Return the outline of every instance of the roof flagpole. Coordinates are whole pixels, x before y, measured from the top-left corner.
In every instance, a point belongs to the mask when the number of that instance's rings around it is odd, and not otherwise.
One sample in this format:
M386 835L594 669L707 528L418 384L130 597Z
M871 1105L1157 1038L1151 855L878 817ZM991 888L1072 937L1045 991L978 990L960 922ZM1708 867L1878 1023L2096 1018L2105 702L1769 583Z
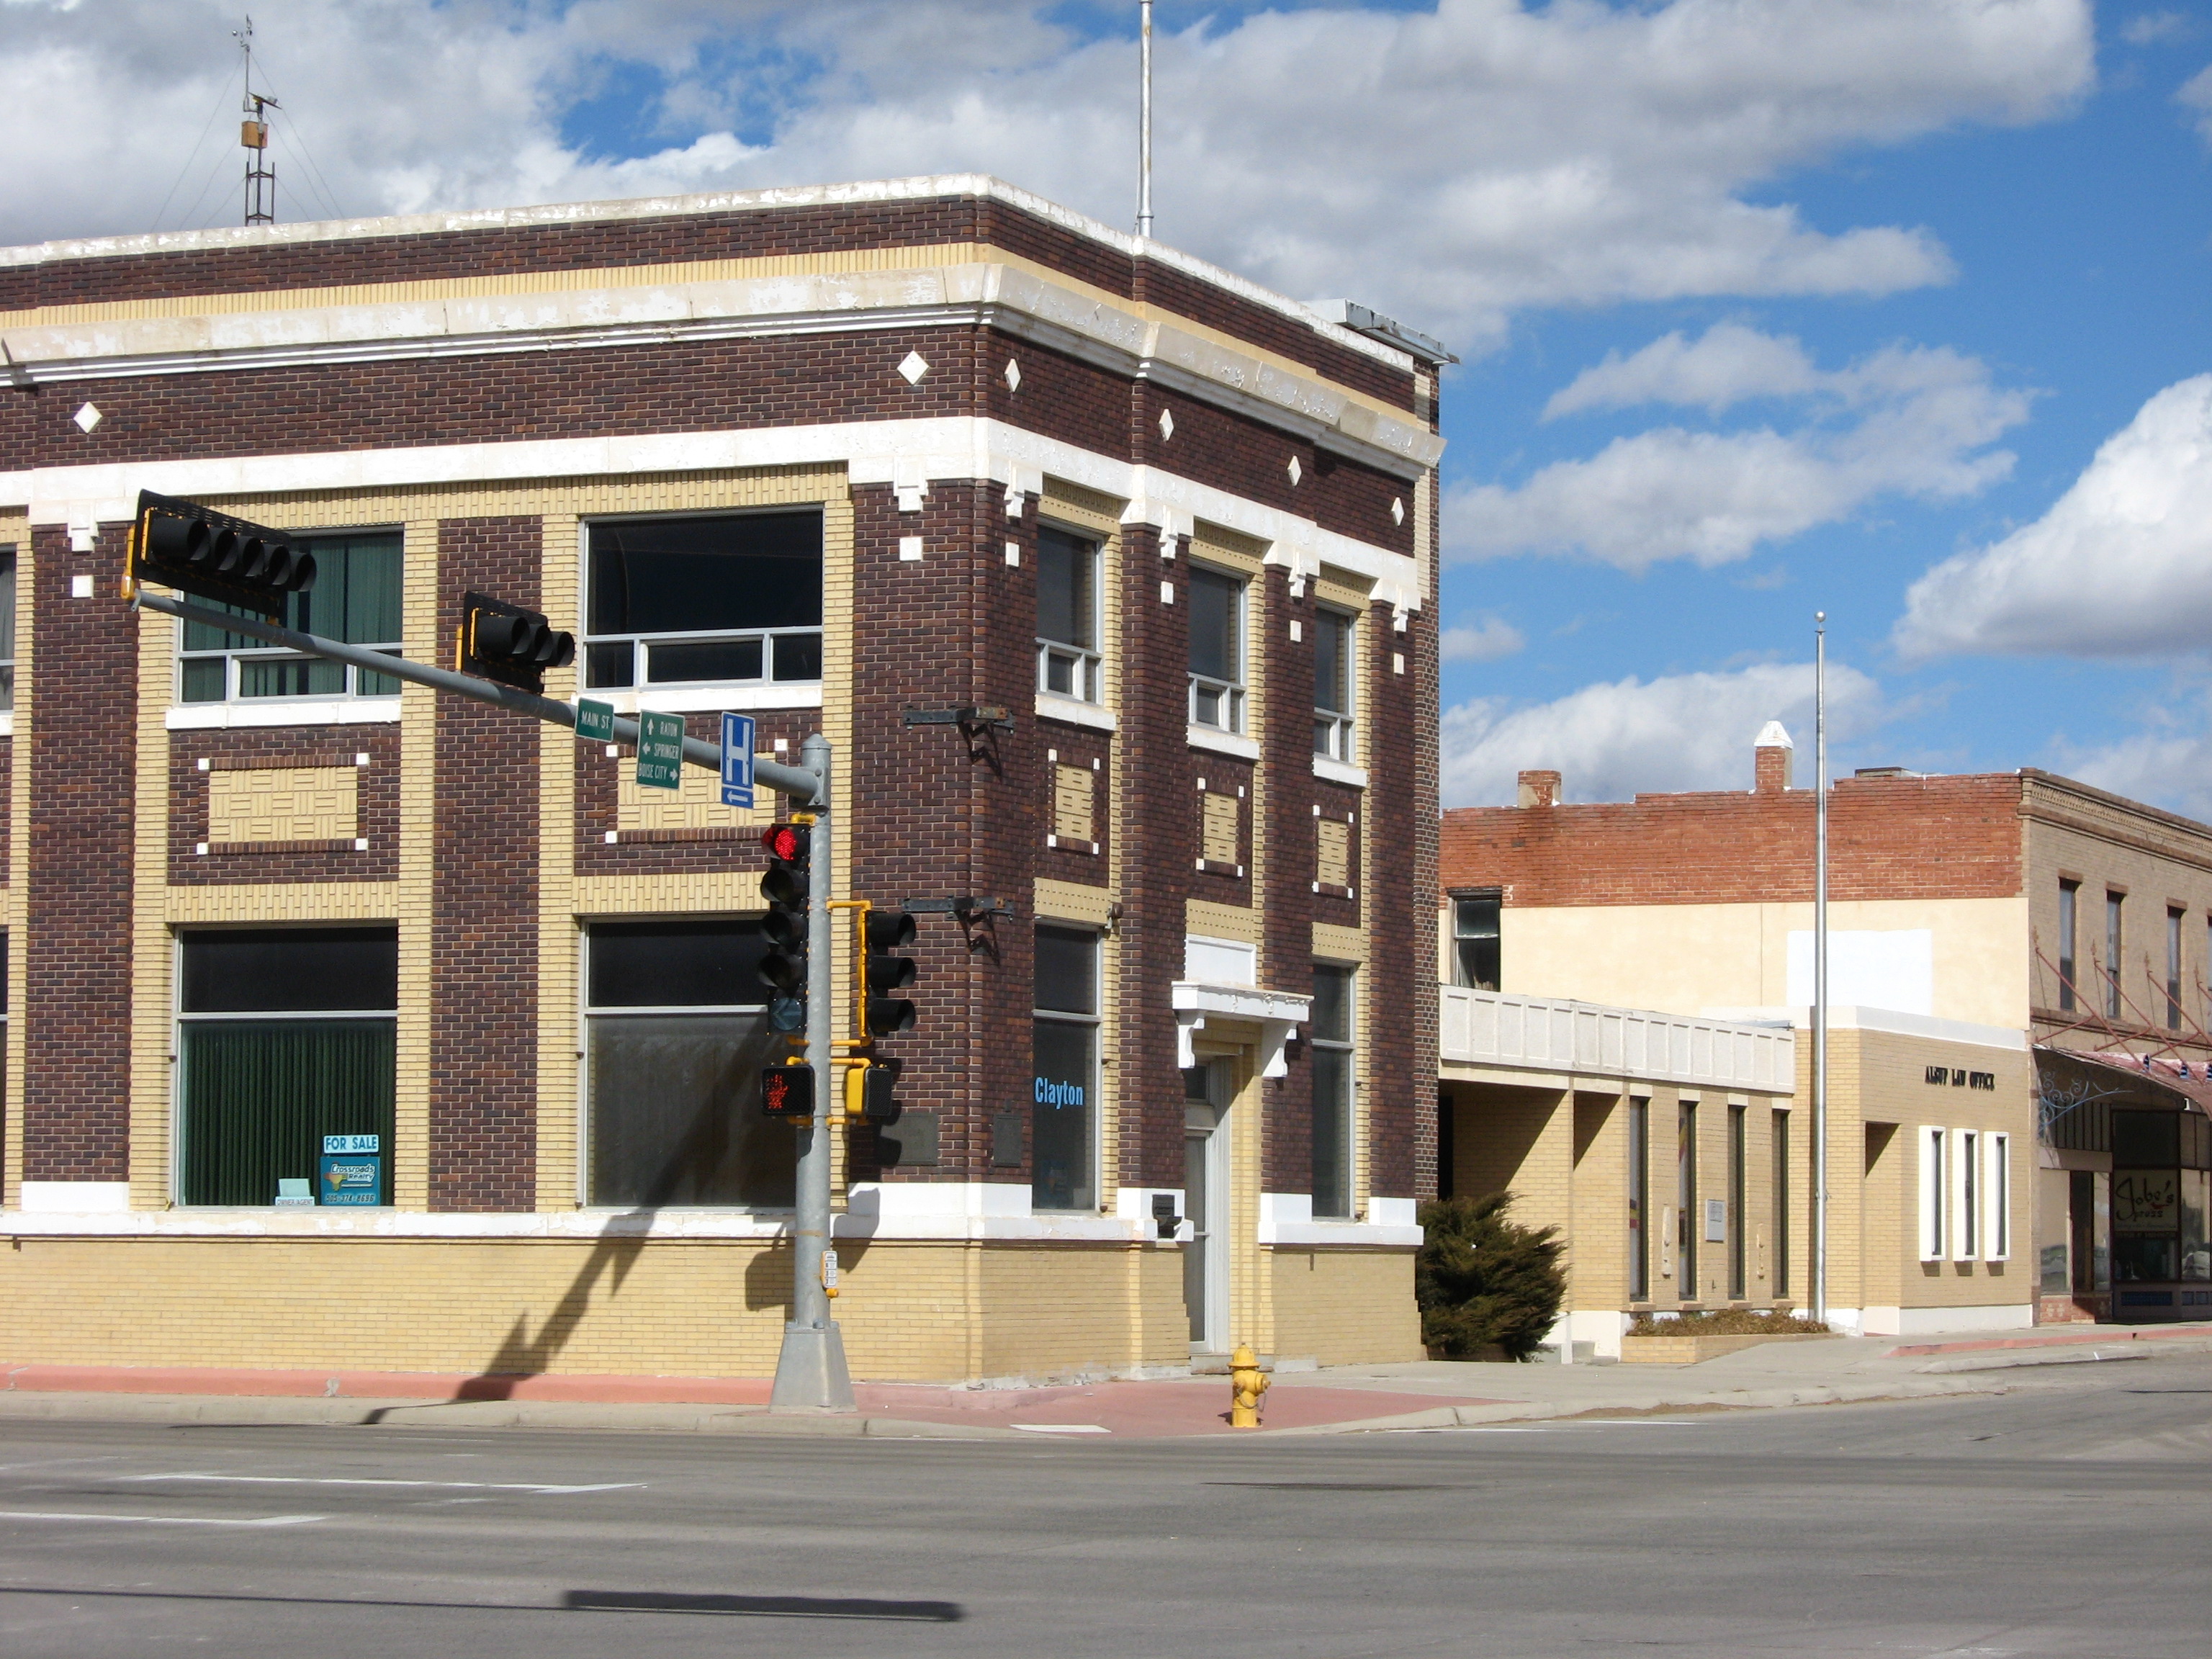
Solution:
M1139 188L1136 228L1139 239L1151 239L1153 218L1152 198L1152 0L1140 0L1140 82Z

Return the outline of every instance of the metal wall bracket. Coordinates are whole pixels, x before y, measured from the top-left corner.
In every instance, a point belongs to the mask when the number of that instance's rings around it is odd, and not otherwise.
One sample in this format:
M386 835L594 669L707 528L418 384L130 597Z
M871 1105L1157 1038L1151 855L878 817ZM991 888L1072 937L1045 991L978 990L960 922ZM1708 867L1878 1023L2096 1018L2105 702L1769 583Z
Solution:
M992 705L969 705L952 709L908 709L903 712L902 723L907 727L942 725L955 726L971 737L987 729L1008 732L1014 730L1014 718L1005 707Z

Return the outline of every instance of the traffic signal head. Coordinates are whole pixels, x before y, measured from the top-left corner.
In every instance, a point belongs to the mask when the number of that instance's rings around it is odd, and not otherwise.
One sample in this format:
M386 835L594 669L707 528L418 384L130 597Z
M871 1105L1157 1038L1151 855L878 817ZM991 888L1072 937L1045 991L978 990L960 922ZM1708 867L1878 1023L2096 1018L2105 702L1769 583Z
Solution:
M542 691L544 671L568 665L574 659L575 643L573 635L553 629L546 617L472 592L465 594L456 662L457 670L537 694Z
M902 1109L892 1097L902 1064L896 1060L878 1061L849 1069L846 1074L846 1110L848 1120L860 1120L882 1127L897 1122Z
M316 568L313 554L294 544L289 534L177 499L142 490L131 543L130 564L132 582L162 586L240 607L274 619L282 619L287 595L312 589Z
M759 976L773 993L768 1007L770 1029L787 1035L802 1032L806 1025L808 963L811 836L805 825L785 823L770 826L760 837L771 861L762 877L762 892L767 905L762 927L768 946L759 967Z
M902 912L870 913L866 919L866 951L864 955L865 1015L868 1036L875 1036L910 1030L916 1020L913 1002L884 994L912 985L917 969L913 958L894 953L912 944L917 933L914 917Z
M810 1066L801 1063L765 1065L762 1069L762 1109L766 1115L787 1117L811 1117L814 1109L814 1073Z

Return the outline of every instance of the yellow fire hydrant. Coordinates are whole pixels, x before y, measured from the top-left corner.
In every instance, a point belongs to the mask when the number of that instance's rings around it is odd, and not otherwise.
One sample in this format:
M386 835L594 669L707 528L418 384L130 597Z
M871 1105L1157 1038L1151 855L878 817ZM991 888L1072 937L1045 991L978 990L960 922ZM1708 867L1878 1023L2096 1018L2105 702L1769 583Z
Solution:
M1231 1357L1232 1401L1230 1419L1231 1428L1255 1428L1261 1425L1260 1401L1270 1386L1270 1379L1260 1370L1256 1358L1248 1344L1239 1344Z

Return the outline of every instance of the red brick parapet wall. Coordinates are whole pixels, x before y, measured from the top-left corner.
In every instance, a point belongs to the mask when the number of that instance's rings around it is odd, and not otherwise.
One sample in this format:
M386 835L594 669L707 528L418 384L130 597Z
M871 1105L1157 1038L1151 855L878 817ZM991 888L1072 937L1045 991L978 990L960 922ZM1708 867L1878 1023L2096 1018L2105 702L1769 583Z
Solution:
M1706 793L1641 795L1631 803L1451 810L1441 818L1440 880L1444 890L1500 886L1514 907L1810 902L1814 884L1814 799L1809 789L1785 793ZM1834 785L1830 811L1830 895L1835 900L1986 898L2014 896L2024 890L2022 781L2016 774L1843 779Z

